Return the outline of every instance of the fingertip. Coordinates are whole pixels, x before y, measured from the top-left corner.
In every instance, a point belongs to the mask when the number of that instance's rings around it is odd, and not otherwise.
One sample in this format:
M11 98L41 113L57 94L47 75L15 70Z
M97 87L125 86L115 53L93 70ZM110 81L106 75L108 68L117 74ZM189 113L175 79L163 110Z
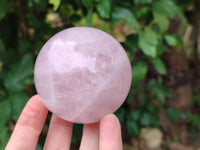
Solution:
M36 128L40 127L39 130L41 130L41 123L42 125L44 121L48 112L48 110L44 105L42 102L40 97L38 96L40 95L35 95L33 96L29 99L20 116L18 120L17 125L24 125L28 126L27 125L32 127L32 126Z
M122 144L121 131L121 127L119 121L119 119L113 114L109 114L107 115L101 119L100 124L100 150L108 149L109 150L122 150Z
M80 148L80 150L98 150L99 148L99 122L95 122L97 123L86 124L84 125L82 138Z
M43 109L47 109L44 105L42 101L42 100L39 95L35 95L33 96L28 100L27 105L33 105L33 106L35 105L40 106L45 108Z
M109 124L114 124L115 125L119 123L119 119L113 114L109 114L105 116L101 119L100 124L111 123Z
M49 129L45 143L44 148L44 150L54 149L59 150L57 149L62 149L62 148L67 150L70 149L71 139L73 127L73 123L71 122L66 121L60 118L53 114L51 120Z
M35 101L40 102L41 100L40 96L38 94L36 95L32 95L34 96L30 97L29 101Z

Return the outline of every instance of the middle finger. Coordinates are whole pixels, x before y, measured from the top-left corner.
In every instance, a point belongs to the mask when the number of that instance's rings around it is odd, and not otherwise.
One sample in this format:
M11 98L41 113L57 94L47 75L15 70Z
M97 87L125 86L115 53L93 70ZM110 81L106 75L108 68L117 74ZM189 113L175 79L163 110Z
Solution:
M63 120L55 115L52 115L52 116L49 129L45 143L44 148L44 150L57 150L55 149L64 150L68 150L70 149L71 139L73 127L73 123Z

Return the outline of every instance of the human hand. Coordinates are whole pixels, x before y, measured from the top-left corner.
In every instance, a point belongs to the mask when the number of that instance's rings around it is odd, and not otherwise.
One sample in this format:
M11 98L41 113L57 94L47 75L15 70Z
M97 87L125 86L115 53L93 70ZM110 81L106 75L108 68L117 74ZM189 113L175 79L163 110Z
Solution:
M40 97L37 95L31 98L26 105L19 118L16 125L11 137L5 149L6 150L35 150L38 140L40 134L47 116L48 111L46 107L42 103ZM100 123L85 124L83 130L83 134L80 147L80 150L122 150L122 145L121 130L119 122L116 116L110 114L101 119ZM61 119L55 115L52 115L48 133L44 147L44 150L69 150L70 148L72 132L73 127L73 123L66 121Z

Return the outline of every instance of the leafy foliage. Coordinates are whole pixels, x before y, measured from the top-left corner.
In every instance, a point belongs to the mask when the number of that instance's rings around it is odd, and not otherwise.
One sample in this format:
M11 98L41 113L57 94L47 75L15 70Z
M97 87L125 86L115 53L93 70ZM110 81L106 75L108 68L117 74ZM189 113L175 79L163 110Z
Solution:
M133 73L132 72L133 76L133 83L135 83L144 79L147 73L147 68L148 70L147 64L144 62L140 62L134 66Z
M1 2L0 9L0 20L6 15L6 11L7 7L6 4L6 0L2 0Z
M185 119L186 118L185 114L181 112L176 109L172 108L169 108L167 111L167 113L170 118L173 122L176 122L178 120Z
M139 38L139 46L146 56L149 56L155 58L157 54L157 52L158 38L159 38L156 32L151 29L147 28L146 28L144 32L140 33Z
M98 0L97 6L96 7L100 17L102 18L106 18L104 19L109 18L111 9L111 0Z

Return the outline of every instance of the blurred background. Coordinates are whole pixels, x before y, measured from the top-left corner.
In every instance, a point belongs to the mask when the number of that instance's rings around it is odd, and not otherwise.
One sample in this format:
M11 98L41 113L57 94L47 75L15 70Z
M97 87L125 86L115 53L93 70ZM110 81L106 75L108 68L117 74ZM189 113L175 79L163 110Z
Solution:
M34 85L33 72L35 59L41 48L48 39L57 32L69 27L78 26L91 26L102 30L114 36L122 45L125 49L131 62L133 71L132 86L129 94L125 102L122 106L116 113L121 123L124 147L124 150L200 150L200 39L200 0L1 0L0 3L0 150L4 148L12 132L19 115L29 98L36 93ZM75 125L72 141L72 150L78 149L79 144L82 132L82 125ZM49 114L45 125L40 137L37 150L41 150L43 146L48 129L48 125L51 114Z

